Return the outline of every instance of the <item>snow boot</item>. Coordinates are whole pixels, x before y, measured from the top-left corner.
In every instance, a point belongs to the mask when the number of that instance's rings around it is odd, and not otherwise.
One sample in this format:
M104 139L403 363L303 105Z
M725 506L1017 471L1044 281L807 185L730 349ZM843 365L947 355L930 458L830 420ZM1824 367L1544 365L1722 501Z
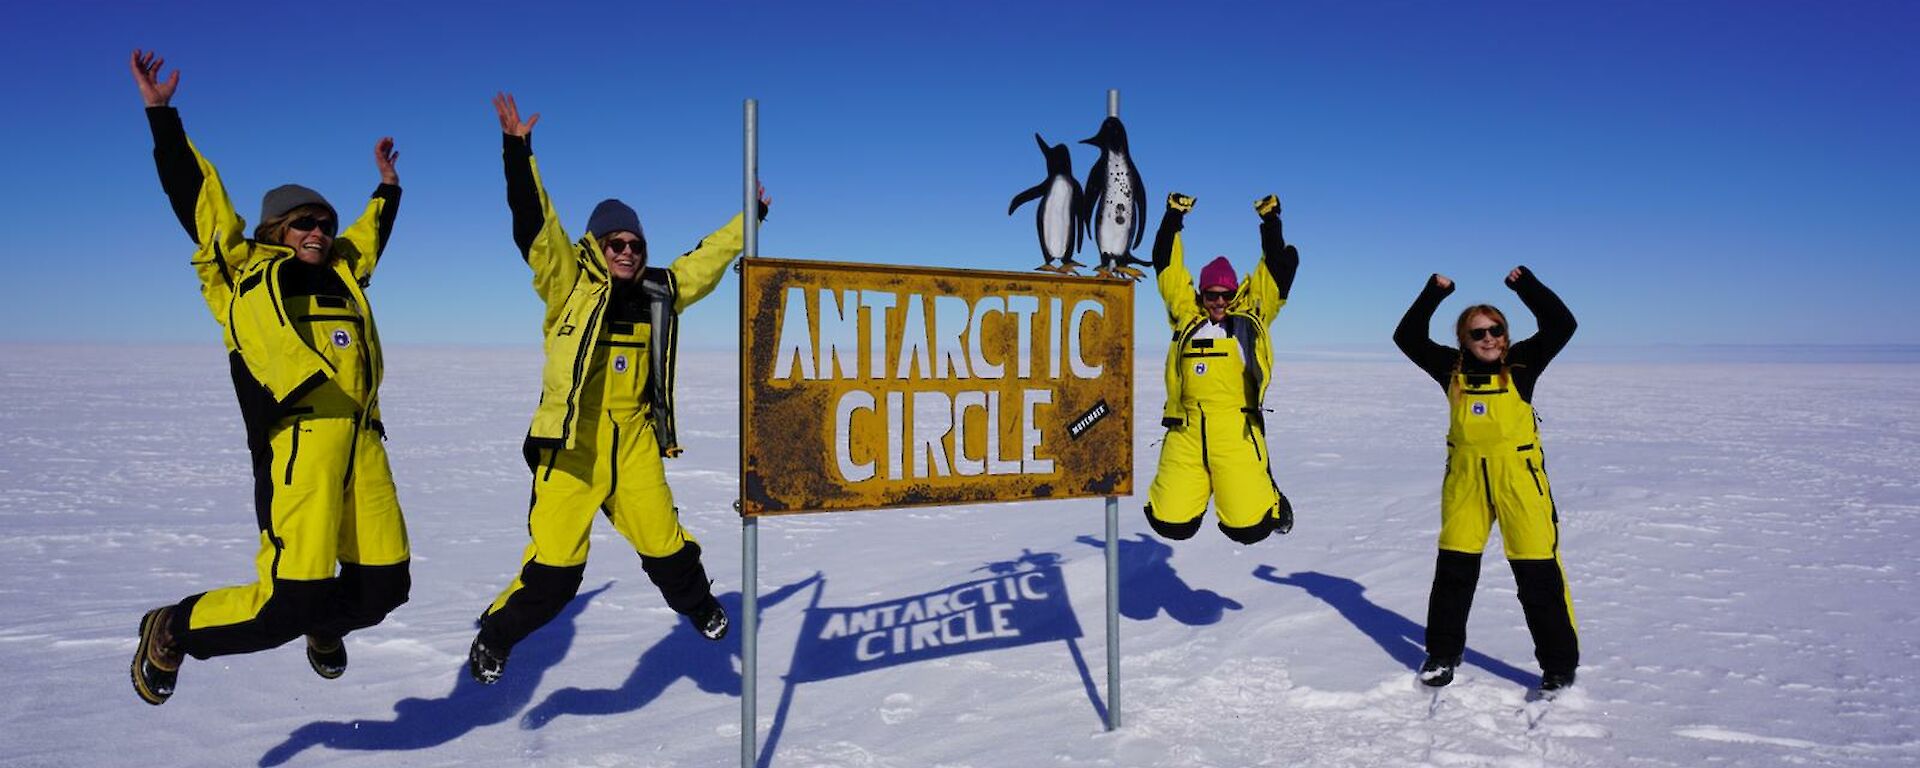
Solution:
M497 652L484 645L477 636L470 647L469 658L469 672L473 679L483 685L491 685L497 682L503 675L508 655Z
M166 606L146 612L141 621L139 631L140 638L130 668L131 680L136 693L143 701L156 706L164 703L173 694L179 667L185 655L173 645L170 626L174 606Z
M1420 667L1418 677L1421 683L1430 687L1441 687L1450 684L1453 680L1456 668L1460 665L1460 658L1454 657L1445 659L1429 656Z
M1549 697L1556 695L1574 685L1576 676L1573 670L1557 672L1544 672L1538 689L1544 694Z
M709 640L717 641L723 639L728 633L730 622L725 610L717 600L709 596L689 617L701 635Z
M306 655L312 669L322 678L331 680L341 677L346 670L348 659L343 640L339 638L323 639L309 634L306 638Z

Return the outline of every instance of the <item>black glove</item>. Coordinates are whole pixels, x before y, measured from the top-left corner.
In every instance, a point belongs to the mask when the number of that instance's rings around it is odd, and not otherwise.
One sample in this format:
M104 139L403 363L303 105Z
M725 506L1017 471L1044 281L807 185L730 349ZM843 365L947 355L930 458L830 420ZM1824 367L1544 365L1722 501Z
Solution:
M1168 194L1167 201L1167 208L1173 211L1177 211L1184 214L1191 211L1196 201L1195 197L1176 192Z

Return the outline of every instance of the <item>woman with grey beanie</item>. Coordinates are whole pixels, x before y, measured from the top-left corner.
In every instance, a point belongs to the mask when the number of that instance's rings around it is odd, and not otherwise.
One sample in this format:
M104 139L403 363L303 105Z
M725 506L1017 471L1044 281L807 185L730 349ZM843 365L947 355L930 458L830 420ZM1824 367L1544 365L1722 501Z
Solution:
M173 694L180 665L188 654L198 659L270 649L304 636L308 663L322 678L338 678L346 669L345 634L374 625L406 600L410 588L408 539L386 453L377 397L384 363L366 288L395 221L400 195L392 138L381 138L374 149L380 183L357 220L341 231L337 211L321 194L301 185L283 185L265 193L258 224L249 235L216 170L187 138L178 113L170 104L181 73L159 78L163 61L154 53L135 50L129 62L148 114L161 183L180 222L198 246L191 261L208 308L220 325L252 458L256 523L260 531L256 582L198 593L145 613L130 671L135 692L147 703L160 705Z

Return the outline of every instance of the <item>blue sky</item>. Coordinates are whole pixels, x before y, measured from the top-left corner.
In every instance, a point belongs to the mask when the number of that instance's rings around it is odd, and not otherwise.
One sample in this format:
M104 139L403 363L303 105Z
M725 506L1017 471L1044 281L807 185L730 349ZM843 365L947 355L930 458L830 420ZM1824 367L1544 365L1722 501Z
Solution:
M171 217L152 168L149 137L126 61L132 47L156 49L185 74L175 105L250 219L263 190L287 181L309 184L348 208L374 188L373 141L395 136L405 197L398 229L372 291L385 340L394 343L537 344L540 313L510 237L490 95L503 88L542 116L534 146L557 206L576 231L597 199L616 195L639 208L657 260L683 250L739 209L742 100L760 100L762 176L776 201L760 250L768 256L1026 270L1040 263L1029 207L1007 217L1007 200L1044 175L1032 133L1067 143L1093 134L1114 88L1154 207L1172 189L1200 198L1186 234L1191 257L1225 254L1247 268L1258 253L1252 201L1271 190L1285 200L1289 236L1304 253L1293 302L1275 326L1279 345L1387 345L1391 329L1428 274L1440 270L1462 284L1443 317L1476 299L1519 308L1498 281L1513 264L1528 264L1565 298L1583 323L1576 345L1920 343L1920 245L1909 222L1920 220L1920 5L1902 2L1336 3L847 2L821 3L249 3L73 2L11 9L0 49L12 117L0 129L14 154L8 175L0 316L14 342L218 343L186 262L192 246ZM738 331L732 281L690 313L686 343L724 348ZM1136 307L1142 348L1164 345L1156 295L1143 284ZM1083 177L1095 151L1075 144L1075 173Z

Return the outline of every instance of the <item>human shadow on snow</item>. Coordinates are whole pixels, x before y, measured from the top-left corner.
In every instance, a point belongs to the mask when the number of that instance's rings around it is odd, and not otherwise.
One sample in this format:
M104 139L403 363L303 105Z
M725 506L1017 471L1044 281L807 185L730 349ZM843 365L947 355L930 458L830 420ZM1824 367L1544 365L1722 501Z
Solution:
M1180 578L1171 563L1173 548L1148 534L1137 534L1137 540L1119 539L1119 572L1121 584L1118 610L1121 615L1136 621L1149 621L1163 611L1173 620L1189 626L1211 625L1221 621L1226 610L1241 610L1244 605L1210 590L1193 588ZM1104 550L1105 540L1089 535L1081 535L1075 541Z
M719 643L703 638L689 621L676 621L670 634L642 653L626 681L616 688L591 690L572 687L555 690L520 719L521 729L537 730L561 715L606 715L637 711L649 705L682 677L689 679L703 692L734 697L742 696L742 674L735 661L741 658L741 632L732 632ZM818 574L760 596L759 607L763 612L823 577ZM742 592L730 592L716 596L737 626L743 613Z
M1298 587L1336 609L1342 617L1366 634L1394 660L1412 671L1417 671L1424 659L1424 626L1373 602L1364 596L1365 587L1356 581L1315 571L1297 572L1281 577L1271 565L1261 565L1252 572L1254 577L1277 584ZM1499 677L1523 686L1533 686L1539 677L1468 647L1463 654L1463 662L1483 669Z
M611 582L597 589L577 595L556 617L514 647L508 673L492 686L483 686L472 679L463 660L454 673L455 683L451 693L440 699L406 698L393 705L396 717L389 721L327 721L310 723L295 730L285 741L267 751L257 763L263 767L282 765L310 747L323 746L336 750L401 751L425 749L446 744L478 728L506 721L520 711L532 698L546 671L566 655L577 633L576 620L589 602L612 586Z

